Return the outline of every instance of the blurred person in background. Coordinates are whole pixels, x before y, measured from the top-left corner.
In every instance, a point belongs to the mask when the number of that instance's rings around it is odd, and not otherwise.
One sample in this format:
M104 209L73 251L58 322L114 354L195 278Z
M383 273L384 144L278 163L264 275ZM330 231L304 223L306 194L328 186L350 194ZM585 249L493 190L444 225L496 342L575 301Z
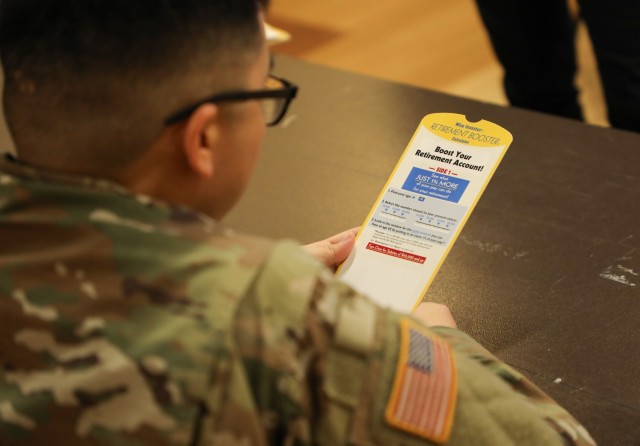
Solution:
M576 64L575 36L577 19L573 16L566 0L515 1L511 0L475 0L497 56L505 71L504 88L511 105L581 120L583 115L578 99L578 91L575 84ZM636 0L579 0L579 16L586 24L592 41L606 100L609 121L613 127L640 132L640 2Z

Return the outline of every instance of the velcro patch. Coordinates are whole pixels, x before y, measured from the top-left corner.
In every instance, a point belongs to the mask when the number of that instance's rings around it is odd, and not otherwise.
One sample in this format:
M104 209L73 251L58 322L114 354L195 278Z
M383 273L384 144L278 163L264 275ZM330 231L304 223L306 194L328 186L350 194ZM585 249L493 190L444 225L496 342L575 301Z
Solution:
M386 421L392 426L437 443L445 443L450 437L457 396L457 373L454 357L450 347L447 343L409 318L401 320L401 333L400 352L391 394L385 413Z

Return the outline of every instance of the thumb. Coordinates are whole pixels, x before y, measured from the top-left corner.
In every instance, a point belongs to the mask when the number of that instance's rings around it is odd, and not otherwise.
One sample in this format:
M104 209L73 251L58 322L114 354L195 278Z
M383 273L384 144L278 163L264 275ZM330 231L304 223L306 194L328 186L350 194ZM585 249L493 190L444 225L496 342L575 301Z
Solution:
M336 243L330 245L332 251L332 255L330 264L336 266L345 261L348 257L353 249L355 242L355 235L353 231L349 231L343 234L345 235Z
M348 257L352 250L355 243L355 238L358 228L354 228L327 239L307 245L303 246L303 249L329 267L335 267L344 261Z

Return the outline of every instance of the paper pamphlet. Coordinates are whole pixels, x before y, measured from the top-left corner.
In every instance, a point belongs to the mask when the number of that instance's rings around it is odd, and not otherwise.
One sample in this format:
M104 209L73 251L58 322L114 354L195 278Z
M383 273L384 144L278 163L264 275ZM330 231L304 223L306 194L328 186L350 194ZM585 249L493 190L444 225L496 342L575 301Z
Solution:
M464 115L445 113L429 114L424 118L371 210L358 235L353 252L337 273L340 278L382 305L400 311L408 312L417 307L512 141L511 133L499 126L487 121L469 122Z

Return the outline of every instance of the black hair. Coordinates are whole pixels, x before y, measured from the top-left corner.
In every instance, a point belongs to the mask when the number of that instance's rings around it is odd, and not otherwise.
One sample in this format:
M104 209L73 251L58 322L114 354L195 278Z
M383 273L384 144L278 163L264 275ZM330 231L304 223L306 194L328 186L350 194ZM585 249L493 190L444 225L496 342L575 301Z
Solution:
M231 73L249 51L256 49L261 38L258 14L261 2L257 0L1 0L0 5L0 51L5 71L4 103L9 127L13 134L19 155L30 151L33 159L46 156L43 150L52 150L51 156L59 156L65 145L92 144L81 149L93 151L82 162L91 164L90 156L110 164L123 164L132 160L133 153L152 141L152 125L158 132L161 119L155 113L168 113L174 110L157 110L157 103L178 106L181 89L213 89L216 85L186 86L185 82L194 72ZM72 136L69 120L73 120L79 134L86 133L82 138ZM51 142L48 148L41 147L45 140Z

